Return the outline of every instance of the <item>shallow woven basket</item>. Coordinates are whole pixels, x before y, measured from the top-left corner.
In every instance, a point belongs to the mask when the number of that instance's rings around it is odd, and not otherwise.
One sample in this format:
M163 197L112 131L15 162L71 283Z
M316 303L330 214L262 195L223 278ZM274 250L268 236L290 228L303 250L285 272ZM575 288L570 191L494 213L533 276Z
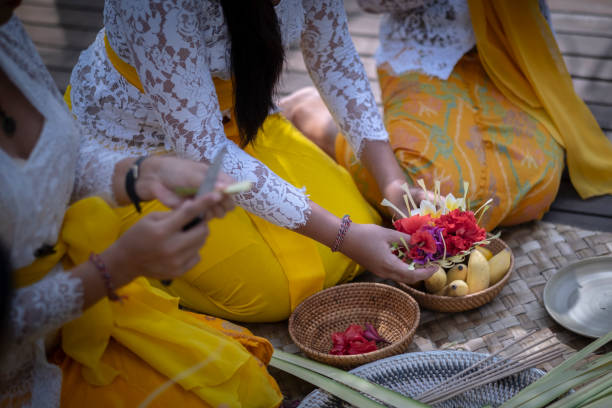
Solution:
M308 357L324 363L343 368L355 367L375 360L404 352L409 345L419 322L420 314L418 305L414 299L406 293L394 287L377 283L351 283L337 286L324 290L308 298L295 309L289 320L289 333L293 341ZM357 355L329 355L332 345L331 337L334 332L344 331L352 324L364 325L369 322L382 337L391 343L380 348L376 351Z
M421 306L428 309L443 312L458 312L465 311L477 308L491 301L494 297L498 295L511 276L514 266L514 256L511 251L511 259L509 269L501 280L494 285L482 291L464 296L459 297L441 296L427 293L412 287L404 283L398 282L399 286L414 297ZM485 247L492 251L494 255L506 248L510 248L500 239L496 238L487 245Z
M391 357L362 366L350 371L354 374L413 398L444 380L461 371L489 355L464 351L432 351L425 352L409 353ZM466 392L441 403L433 405L437 408L478 408L488 405L497 407L509 399L521 390L543 376L544 372L538 369L531 368L497 381L482 386ZM298 408L344 408L351 406L319 389L310 393L301 403Z

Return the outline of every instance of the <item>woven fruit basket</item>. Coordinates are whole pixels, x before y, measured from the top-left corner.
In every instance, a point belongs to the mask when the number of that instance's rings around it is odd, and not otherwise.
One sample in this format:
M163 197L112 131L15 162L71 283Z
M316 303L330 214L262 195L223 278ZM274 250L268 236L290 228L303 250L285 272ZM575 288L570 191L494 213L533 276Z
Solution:
M514 267L514 256L505 242L498 238L494 238L489 244L485 246L494 255L504 250L510 251L510 265L507 271L501 279L493 285L481 291L475 293L457 297L446 296L431 294L411 286L404 283L398 282L400 287L416 299L419 304L426 309L443 312L461 312L477 308L493 300L501 291L504 286L509 280Z
M341 368L350 368L404 352L411 342L420 318L418 303L408 294L394 287L377 283L351 283L337 286L324 290L308 298L295 309L289 320L289 334L294 342L306 356L315 360ZM352 355L334 355L329 353L332 348L332 333L344 331L351 324L365 325L370 323L389 344L377 350L368 353Z

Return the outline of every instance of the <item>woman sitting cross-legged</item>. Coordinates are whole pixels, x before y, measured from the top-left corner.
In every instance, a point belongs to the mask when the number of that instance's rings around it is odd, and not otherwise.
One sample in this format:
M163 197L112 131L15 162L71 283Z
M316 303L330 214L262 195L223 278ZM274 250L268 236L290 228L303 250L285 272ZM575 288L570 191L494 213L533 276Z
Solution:
M68 100L88 139L110 152L122 151L141 156L159 150L171 151L182 157L209 163L222 148L227 152L223 160L223 171L235 179L252 181L253 189L234 198L240 207L210 224L211 235L202 252L202 261L165 290L180 297L183 305L208 314L240 321L276 321L285 319L303 299L319 290L354 278L364 267L381 276L407 282L419 281L433 272L427 269L412 271L391 253L390 246L406 236L377 225L381 219L362 197L349 174L300 133L278 111L273 102L274 91L282 68L284 47L299 39L307 68L360 159L377 178L377 185L394 204L403 206L401 185L406 181L393 156L363 68L350 39L342 2L331 0L253 0L241 2L230 0L107 0L104 12L105 27L80 58L72 74ZM122 214L128 222L135 222L140 216L130 207ZM143 213L164 208L158 201L144 204Z
M202 181L208 165L171 157L149 157L141 164L138 176L130 169L135 159L122 155L110 166L87 140L80 140L80 131L17 17L11 17L12 5L0 0L0 200L0 246L8 250L10 262L3 261L2 273L7 275L6 264L12 264L15 287L10 304L9 324L2 325L2 353L0 357L0 407L15 407L153 407L277 407L283 399L274 380L268 375L265 365L273 354L270 343L229 322L180 310L177 299L149 285L147 279L177 279L201 260L198 251L208 238L208 219L222 216L234 206L229 197L217 191L187 201L171 193L176 186L197 187ZM120 204L130 203L124 185L128 173L142 199L161 198L173 211L150 213L129 226L101 197L82 198L84 191L111 196ZM203 221L189 229L183 230L195 217L205 214ZM217 189L224 189L228 181L217 181Z
M376 55L385 121L394 153L408 179L414 181L422 179L432 187L435 180L441 181L442 194L462 195L464 182L469 182L468 198L474 209L491 198L493 204L482 219L487 230L541 218L556 197L564 164L564 151L573 185L583 198L612 193L612 145L606 138L588 109L576 94L546 18L546 3L535 0L509 1L466 0L359 0L361 7L368 12L384 13L380 26L380 45ZM354 154L343 135L337 136L338 130L324 104L313 88L295 93L281 102L283 110L292 122L314 140L351 173L363 194L373 203L380 203L381 195L368 170L354 159Z

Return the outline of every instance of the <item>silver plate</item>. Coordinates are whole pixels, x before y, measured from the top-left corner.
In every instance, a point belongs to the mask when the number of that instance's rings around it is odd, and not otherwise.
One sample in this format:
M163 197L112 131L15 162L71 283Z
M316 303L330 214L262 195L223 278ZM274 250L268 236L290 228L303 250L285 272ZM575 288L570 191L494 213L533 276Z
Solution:
M551 317L564 327L572 331L585 336L595 338L601 337L612 330L612 256L584 259L559 269L557 273L550 278L544 289L544 304Z

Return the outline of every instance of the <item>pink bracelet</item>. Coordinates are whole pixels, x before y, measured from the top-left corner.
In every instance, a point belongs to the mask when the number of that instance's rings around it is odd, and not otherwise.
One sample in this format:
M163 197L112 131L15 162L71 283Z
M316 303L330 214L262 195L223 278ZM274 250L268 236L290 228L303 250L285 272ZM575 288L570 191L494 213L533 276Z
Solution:
M109 300L114 301L118 301L122 299L115 291L114 286L112 282L110 274L108 272L105 264L99 255L91 252L89 259L95 267L99 273L101 277L104 282Z
M331 248L331 252L336 252L340 250L345 237L348 230L352 222L349 215L344 215L341 222L336 238Z

